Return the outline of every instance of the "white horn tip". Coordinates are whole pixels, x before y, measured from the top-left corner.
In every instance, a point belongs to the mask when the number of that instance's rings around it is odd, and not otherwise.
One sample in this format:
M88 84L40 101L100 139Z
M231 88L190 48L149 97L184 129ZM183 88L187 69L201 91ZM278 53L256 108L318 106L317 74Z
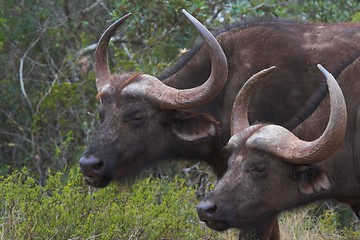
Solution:
M261 75L262 75L267 73L277 68L275 67L277 66L271 66L271 67L264 69L259 72L257 73ZM256 73L255 75L257 75Z
M265 70L270 71L276 69L276 66L272 66L267 69Z
M318 69L321 71L326 78L332 77L332 76L321 64L317 64Z
M196 21L198 20L196 19L188 12L184 9L182 9L183 14L184 14L191 22Z

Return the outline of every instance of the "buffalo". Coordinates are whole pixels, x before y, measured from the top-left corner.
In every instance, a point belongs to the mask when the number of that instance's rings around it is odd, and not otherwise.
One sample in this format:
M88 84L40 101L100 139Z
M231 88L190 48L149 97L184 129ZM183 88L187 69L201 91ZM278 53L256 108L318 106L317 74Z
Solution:
M360 55L359 25L342 23L325 25L320 23L313 24L296 22L287 20L245 20L219 31L215 34L216 38L192 16L184 11L186 15L199 31L204 39L203 43L195 47L157 78L146 74L133 72L118 74L111 74L108 64L107 55L108 43L115 30L130 16L129 14L112 24L101 37L95 54L95 63L96 85L100 102L98 111L101 121L100 127L79 161L80 166L87 183L96 187L105 187L113 180L121 182L137 175L143 170L164 161L179 159L185 159L205 162L211 166L217 177L221 177L227 169L227 152L222 150L230 138L230 119L233 102L238 92L249 77L262 69L275 65L279 68L266 75L261 88L253 94L249 107L250 122L269 122L293 129L315 109L316 105L326 94L326 87L315 67L316 62L321 62L337 76L343 68ZM269 219L254 227L271 232L274 226L273 240L278 238L276 219Z
M235 101L232 118L232 136L225 148L231 152L228 162L229 168L210 194L198 204L197 208L200 219L205 222L211 227L218 230L242 226L275 216L281 211L319 200L332 198L350 204L356 215L360 218L360 150L359 146L360 126L359 109L360 97L360 57L342 71L337 80L321 66L319 67L326 77L329 88L329 96L324 99L313 114L292 132L280 126L267 123L261 123L250 125L248 121L247 110L252 89L262 81L261 77L255 77L247 82L243 87Z

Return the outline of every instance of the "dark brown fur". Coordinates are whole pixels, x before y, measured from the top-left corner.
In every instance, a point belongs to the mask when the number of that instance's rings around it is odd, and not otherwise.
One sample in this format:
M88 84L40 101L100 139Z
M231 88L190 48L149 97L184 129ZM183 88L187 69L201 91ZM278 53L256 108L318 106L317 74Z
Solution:
M358 137L360 135L359 122L357 118L360 110L360 57L350 65L339 75L338 81L345 98L348 114L347 129L344 142L336 152L329 158L317 164L307 165L290 164L285 160L265 152L250 148L246 145L229 147L232 153L229 160L230 166L218 185L199 205L199 214L201 218L214 228L226 229L230 227L237 227L261 221L277 214L281 211L299 206L315 201L332 198L350 204L356 216L360 217L360 191L360 157L355 150L360 144ZM323 132L328 120L329 110L327 97L318 107L316 111L293 132L302 139L315 139Z

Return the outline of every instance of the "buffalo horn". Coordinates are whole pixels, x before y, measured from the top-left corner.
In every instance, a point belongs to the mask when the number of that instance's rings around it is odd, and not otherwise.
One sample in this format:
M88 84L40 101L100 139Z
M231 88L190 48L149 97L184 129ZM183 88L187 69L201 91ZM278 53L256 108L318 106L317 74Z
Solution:
M234 102L232 110L231 123L231 135L234 135L244 129L245 129L250 126L248 119L248 108L250 97L250 95L252 90L257 84L259 80L263 79L262 77L277 67L273 66L271 67L263 70L253 75L252 77L248 79L239 92Z
M110 70L108 64L108 45L111 37L116 29L130 16L131 16L131 13L128 13L108 27L102 35L98 43L95 53L95 64L94 68L96 76L96 86L98 93L102 92L103 88L111 79L112 78Z
M330 101L330 114L328 123L326 128L320 137L313 141L305 141L301 140L288 130L280 126L274 125L267 125L260 129L249 138L246 143L246 146L264 151L279 157L290 163L297 164L313 164L321 161L331 156L343 142L345 136L347 120L347 113L345 100L343 95L341 89L332 75L319 64L318 67L325 76L328 85Z
M208 102L221 91L226 82L228 74L227 59L220 45L215 38L200 22L187 12L184 9L183 12L201 34L206 44L205 44L210 54L211 62L211 73L206 82L199 86L189 89L179 90L166 85L156 78L149 75L142 75L136 80L132 82L123 89L122 94L127 94L147 99L152 102L156 103L163 109L187 109L200 106Z

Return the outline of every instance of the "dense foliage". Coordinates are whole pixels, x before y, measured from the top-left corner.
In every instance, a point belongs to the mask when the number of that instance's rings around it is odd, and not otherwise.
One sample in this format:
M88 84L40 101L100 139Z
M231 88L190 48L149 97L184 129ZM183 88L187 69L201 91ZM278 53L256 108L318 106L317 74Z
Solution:
M205 236L207 230L200 234L193 210L193 190L175 186L183 184L182 180L170 181L144 180L120 194L118 189L113 186L103 190L95 191L83 185L77 171L65 176L59 173L48 176L49 170L55 172L74 167L98 122L96 112L97 102L92 58L96 43L101 33L111 22L129 12L134 14L118 32L111 45L110 60L113 71L135 70L157 75L173 62L185 48L190 48L199 36L181 12L182 8L186 9L212 30L250 16L287 17L298 20L331 22L348 21L360 21L360 2L356 0L279 0L214 1L206 0L183 1L179 0L128 1L122 0L85 0L77 1L61 0L57 1L39 0L0 0L0 175L6 176L0 180L0 230L4 239L32 238L44 236L60 239L80 237L86 239L101 233L100 239L122 234L144 234L144 238L152 236L150 229L154 229L155 234L176 234L168 238L193 237L186 235L175 235L182 229L187 229L196 236ZM206 178L201 177L202 185L211 185ZM169 209L163 209L159 201L167 202ZM162 219L154 223L148 222L152 217ZM169 228L169 232L162 232L161 227ZM28 172L18 171L24 167L28 168ZM145 212L144 206L148 206L150 213ZM173 226L171 220L180 224ZM158 191L163 193L153 195Z
M134 186L119 188L113 185L105 189L95 189L85 186L80 173L76 170L71 170L67 175L63 173L49 174L46 186L41 187L34 178L30 177L27 171L23 170L1 179L0 192L0 233L1 239L203 239L218 239L218 234L203 226L199 222L194 205L196 201L194 189L186 185L184 181L176 178L172 181L147 178L139 181Z
M95 189L85 185L77 168L62 172L50 173L46 185L42 186L24 169L15 172L9 177L0 177L0 239L162 239L237 239L236 232L217 233L211 230L199 222L194 206L197 201L195 194L195 188L188 184L186 178L182 179L176 178L172 180L148 178L137 181L133 186L120 186L112 185L104 189ZM358 239L360 235L360 224L355 222L341 226L341 217L346 210L342 209L334 210L325 209L320 211L318 205L314 204L304 209L285 213L280 218L281 232L283 239Z

